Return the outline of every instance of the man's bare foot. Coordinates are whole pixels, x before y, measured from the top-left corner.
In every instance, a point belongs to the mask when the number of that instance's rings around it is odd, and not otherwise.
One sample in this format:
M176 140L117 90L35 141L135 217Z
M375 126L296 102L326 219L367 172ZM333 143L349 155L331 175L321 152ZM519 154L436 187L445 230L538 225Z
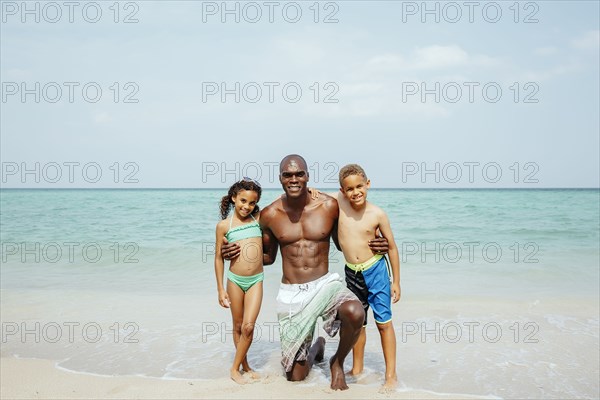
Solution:
M322 361L324 357L325 343L325 339L322 337L318 337L317 341L315 342L315 346L317 347L314 360L316 362L320 362Z
M245 384L248 382L247 381L242 375L239 370L232 370L234 369L230 370L230 376L232 380L239 384Z
M330 359L331 377L331 389L336 390L347 390L348 388L347 384L346 384L344 372L342 367L334 356Z

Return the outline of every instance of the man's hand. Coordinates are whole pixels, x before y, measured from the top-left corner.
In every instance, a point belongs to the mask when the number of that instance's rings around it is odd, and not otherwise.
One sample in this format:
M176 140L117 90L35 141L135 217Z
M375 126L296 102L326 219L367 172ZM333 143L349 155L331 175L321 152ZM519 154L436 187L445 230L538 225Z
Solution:
M392 301L393 303L397 303L399 300L401 296L401 289L399 284L393 284L392 287Z
M223 243L221 247L221 254L224 260L231 260L235 258L240 254L241 250L241 249L238 243L228 243L227 239L223 238Z
M387 239L383 237L376 237L376 238L369 241L368 244L371 250L374 254L384 254L388 253L389 249L389 245Z

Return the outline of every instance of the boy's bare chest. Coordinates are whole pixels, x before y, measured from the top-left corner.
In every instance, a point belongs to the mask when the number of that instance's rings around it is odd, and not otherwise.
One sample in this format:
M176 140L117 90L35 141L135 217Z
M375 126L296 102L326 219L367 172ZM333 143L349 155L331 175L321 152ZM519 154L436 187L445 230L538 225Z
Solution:
M338 226L339 233L342 235L363 234L373 237L378 227L378 222L375 214L371 212L367 211L360 213L351 209L349 210L340 209L340 212Z

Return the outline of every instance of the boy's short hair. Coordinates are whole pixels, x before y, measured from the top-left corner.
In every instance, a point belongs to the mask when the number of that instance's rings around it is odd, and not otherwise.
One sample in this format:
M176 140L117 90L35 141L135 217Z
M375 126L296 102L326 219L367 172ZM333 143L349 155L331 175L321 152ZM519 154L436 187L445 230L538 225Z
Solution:
M342 187L342 183L345 178L352 175L360 175L366 180L368 179L366 174L364 170L360 165L356 164L348 164L341 169L339 173L339 179L340 187Z

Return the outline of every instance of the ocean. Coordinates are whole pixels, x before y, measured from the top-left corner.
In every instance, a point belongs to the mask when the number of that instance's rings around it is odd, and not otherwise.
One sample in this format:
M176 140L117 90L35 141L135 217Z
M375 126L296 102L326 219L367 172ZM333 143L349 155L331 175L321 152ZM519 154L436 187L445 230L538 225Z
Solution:
M508 397L594 397L598 395L600 244L600 192L596 189L489 190L371 189L367 198L387 212L401 255L402 300L393 306L398 348L398 373L402 388L423 389L443 393L462 393ZM230 312L218 305L213 265L215 232L219 200L226 190L213 190L5 189L0 192L2 357L56 359L60 368L93 374L154 376L169 379L213 378L226 376L233 357ZM282 271L279 257L274 265L265 267L264 299L248 361L260 371L279 371L279 343L274 302ZM383 359L376 329L370 324L368 334L365 376L355 384L377 385L383 373ZM343 273L343 257L331 246L330 271ZM311 373L308 382L327 384L329 370L323 366ZM281 194L281 190L265 189L259 204L265 206ZM333 354L336 345L329 344L325 356Z

